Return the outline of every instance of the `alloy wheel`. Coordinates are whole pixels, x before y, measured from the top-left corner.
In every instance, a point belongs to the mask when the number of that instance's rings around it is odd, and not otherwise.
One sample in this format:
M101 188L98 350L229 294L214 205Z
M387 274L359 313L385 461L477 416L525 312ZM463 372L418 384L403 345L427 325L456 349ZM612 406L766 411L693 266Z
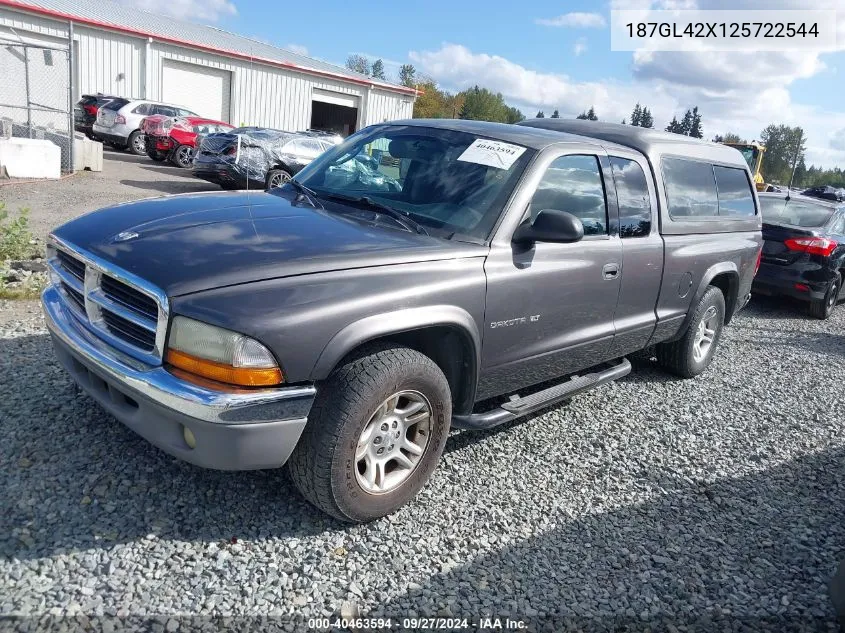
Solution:
M271 177L269 184L269 189L280 187L290 180L290 176L283 172L275 174Z
M193 158L194 152L193 148L186 146L181 146L178 151L177 160L180 166L184 167L188 167L191 163Z
M359 436L355 455L356 465L356 479L361 488L371 494L383 494L393 491L404 483L416 469L426 449L430 438L432 415L432 408L428 398L418 391L401 391L390 396L379 406L370 418Z
M696 362L702 362L707 356L710 351L716 336L716 329L718 325L718 312L715 306L710 306L705 313L698 325L693 345L693 357Z

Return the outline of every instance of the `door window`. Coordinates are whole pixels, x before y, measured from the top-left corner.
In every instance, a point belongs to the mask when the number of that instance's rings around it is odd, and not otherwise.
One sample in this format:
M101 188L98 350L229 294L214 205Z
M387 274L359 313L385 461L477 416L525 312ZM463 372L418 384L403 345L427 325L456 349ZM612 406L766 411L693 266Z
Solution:
M624 158L611 156L610 160L618 199L620 226L619 230L621 238L640 237L649 235L651 230L651 207L647 181L644 171L638 162Z
M554 209L571 213L582 221L585 235L603 235L608 233L607 208L600 166L597 157L593 155L567 155L555 159L546 171L530 203L529 212L532 220L542 209Z

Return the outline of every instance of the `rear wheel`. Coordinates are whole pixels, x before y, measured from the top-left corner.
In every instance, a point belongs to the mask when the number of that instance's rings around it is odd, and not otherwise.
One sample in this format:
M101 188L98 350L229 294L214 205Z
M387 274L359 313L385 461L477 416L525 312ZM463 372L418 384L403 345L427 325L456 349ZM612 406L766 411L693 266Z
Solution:
M335 370L319 390L305 430L288 463L292 479L304 497L319 509L341 520L353 522L371 521L391 513L412 499L427 481L438 463L449 432L451 416L451 392L443 372L429 357L408 348L383 346L373 348L351 359Z
M822 299L811 301L809 308L810 314L816 318L824 320L830 317L835 307L842 289L842 274L836 273L835 277L830 283L827 291Z
M710 285L696 307L686 333L679 340L656 345L656 354L659 364L670 372L685 378L691 378L700 374L709 366L721 335L725 316L725 299L720 289Z
M138 155L142 155L146 154L146 142L145 135L137 130L130 134L128 141L128 147L131 153Z
M186 145L178 145L172 153L171 158L171 162L178 167L183 168L188 168L192 166L194 154L194 148Z
M268 172L266 182L266 189L269 190L275 188L280 187L290 180L291 180L291 174L285 170L281 169L273 169Z

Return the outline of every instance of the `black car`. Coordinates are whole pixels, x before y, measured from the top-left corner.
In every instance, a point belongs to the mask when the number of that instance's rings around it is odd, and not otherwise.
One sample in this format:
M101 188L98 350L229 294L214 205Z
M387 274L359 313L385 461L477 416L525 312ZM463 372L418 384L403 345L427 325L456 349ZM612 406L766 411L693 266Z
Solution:
M93 134L92 127L97 118L99 108L119 98L114 96L100 93L93 95L83 95L74 108L74 129L79 132L83 133L90 138L93 138Z
M837 202L845 202L845 188L835 188L831 186L817 186L805 190L802 195L813 197L820 198Z
M839 300L845 297L842 284L845 273L845 204L801 195L760 194L764 243L759 270L752 289L759 294L784 295L808 302L810 314L821 319L828 318Z
M307 132L291 132L259 127L242 127L223 133L212 134L203 138L194 159L194 175L200 178L219 185L225 189L271 189L282 185L323 152L338 143L340 139Z

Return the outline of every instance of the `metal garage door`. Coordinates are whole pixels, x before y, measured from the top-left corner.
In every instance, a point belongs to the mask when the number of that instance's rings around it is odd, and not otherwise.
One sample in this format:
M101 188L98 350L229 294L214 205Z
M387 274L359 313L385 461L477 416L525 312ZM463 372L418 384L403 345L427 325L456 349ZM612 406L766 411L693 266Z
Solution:
M163 101L188 108L201 116L229 122L230 116L231 72L214 68L163 59L162 96Z

